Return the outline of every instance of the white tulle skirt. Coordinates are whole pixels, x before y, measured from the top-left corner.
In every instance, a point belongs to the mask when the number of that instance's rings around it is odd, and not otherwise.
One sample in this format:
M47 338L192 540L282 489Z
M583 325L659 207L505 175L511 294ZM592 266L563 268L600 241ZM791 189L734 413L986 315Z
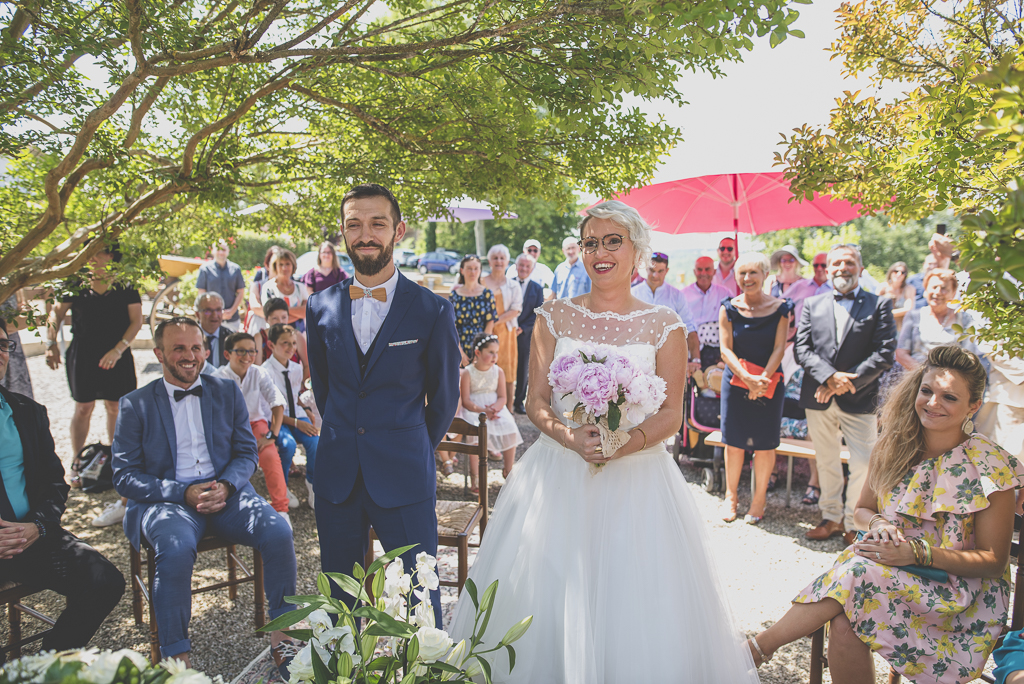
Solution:
M503 407L493 420L487 422L488 449L501 453L522 443L523 439L512 414L508 411L507 407ZM495 403L497 399L497 392L486 392L484 393L471 393L470 400L478 406L489 406ZM474 426L479 424L479 415L462 408L459 416ZM476 444L476 437L467 437L468 443Z
M682 474L662 444L611 462L595 475L577 454L542 435L516 466L499 495L470 575L481 591L496 579L500 584L484 642L492 647L514 623L531 614L534 622L524 637L514 644L517 664L510 675L506 650L494 652L491 661L495 682L533 684L738 684L759 682L745 639L735 627L709 555L705 528ZM471 600L463 591L448 630L456 642L471 635L475 613Z

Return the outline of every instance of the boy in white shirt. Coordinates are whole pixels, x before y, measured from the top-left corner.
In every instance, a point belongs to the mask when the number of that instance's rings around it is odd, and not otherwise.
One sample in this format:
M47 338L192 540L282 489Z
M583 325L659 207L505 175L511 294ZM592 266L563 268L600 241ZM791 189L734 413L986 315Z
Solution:
M288 490L276 442L284 414L285 399L268 373L254 363L256 355L256 345L252 335L241 332L229 335L225 340L225 354L228 364L216 369L214 376L234 380L240 387L249 412L250 426L257 441L258 463L264 475L273 508L291 524L288 514Z
M261 366L270 376L280 392L285 398L283 423L277 442L284 472L288 473L298 443L302 443L306 456L306 484L310 508L314 508L313 482L319 431L319 425L314 425L301 406L300 398L303 382L302 365L292 360L297 347L299 335L293 326L285 324L274 324L267 330L268 342L272 355Z

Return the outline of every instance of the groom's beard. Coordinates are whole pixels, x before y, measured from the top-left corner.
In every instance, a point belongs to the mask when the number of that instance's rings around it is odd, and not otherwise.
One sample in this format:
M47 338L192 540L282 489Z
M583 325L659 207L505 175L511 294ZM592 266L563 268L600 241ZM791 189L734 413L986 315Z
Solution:
M352 260L354 268L358 274L366 276L375 276L389 263L393 261L393 242L383 245L373 242L361 241L350 247L346 238L345 242L346 250ZM376 257L363 257L356 250L365 247L378 247L382 252Z

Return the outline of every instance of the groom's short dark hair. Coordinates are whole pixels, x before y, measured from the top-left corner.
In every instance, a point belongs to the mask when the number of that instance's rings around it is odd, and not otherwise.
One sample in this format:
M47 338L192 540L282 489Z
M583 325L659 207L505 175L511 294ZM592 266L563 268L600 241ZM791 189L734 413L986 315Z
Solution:
M340 215L341 220L344 221L344 207L346 203L351 200L375 197L383 197L387 199L391 206L395 227L402 221L402 214L397 200L390 190L381 185L373 183L356 185L345 194L341 202Z

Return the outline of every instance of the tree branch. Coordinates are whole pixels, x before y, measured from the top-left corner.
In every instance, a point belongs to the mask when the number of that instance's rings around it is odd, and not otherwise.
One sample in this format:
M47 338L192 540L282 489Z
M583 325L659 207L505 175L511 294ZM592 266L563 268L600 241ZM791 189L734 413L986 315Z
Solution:
M143 120L163 89L169 81L169 78L158 78L148 90L142 102L133 110L129 130L122 144L122 148L127 150L135 143L141 130Z
M342 6L319 22L313 27L291 40L277 46L273 50L289 49L301 43L311 37L330 24L357 4L359 0L347 0Z
M128 16L128 25L127 29L132 53L134 57L138 68L144 68L147 64L142 45L141 25L142 21L142 9L140 0L126 0L126 8Z

